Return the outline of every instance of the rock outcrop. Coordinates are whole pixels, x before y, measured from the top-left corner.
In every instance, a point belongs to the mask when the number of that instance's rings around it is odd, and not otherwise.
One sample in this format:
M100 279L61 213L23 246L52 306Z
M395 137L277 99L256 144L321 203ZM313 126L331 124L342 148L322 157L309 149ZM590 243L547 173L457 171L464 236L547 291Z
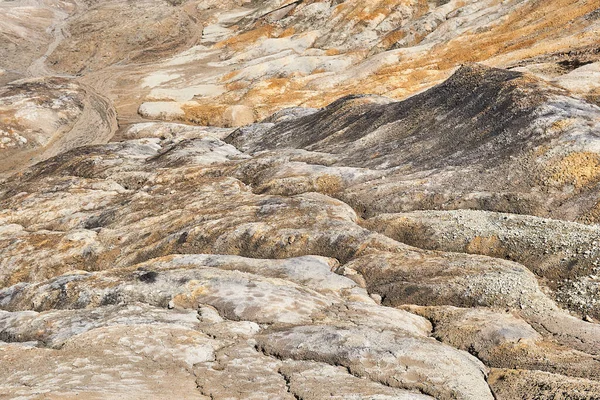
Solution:
M316 113L279 124L261 124L237 130L225 140L250 154L273 149L300 149L316 153L333 155L326 161L316 163L328 166L313 175L329 173L342 181L339 197L351 204L366 217L374 214L429 209L479 209L550 217L583 222L597 222L598 186L600 179L598 152L600 125L600 108L545 82L521 73L472 65L463 67L445 82L423 93L401 102L379 97L352 96L341 99ZM262 189L274 193L297 189L293 185L288 188L276 169L288 167L270 165L258 175ZM373 171L363 184L355 176L345 180L341 168L368 169ZM383 179L375 184L373 172L386 170L377 177ZM256 181L257 170L251 172Z
M464 67L445 83L403 102L373 96L344 98L323 109L290 109L257 124L233 130L154 123L137 124L120 133L124 141L68 150L7 179L0 192L0 337L5 361L14 366L2 372L4 388L11 396L50 393L121 396L133 391L147 398L176 394L186 398L369 398L510 399L525 385L543 399L566 389L597 394L600 346L596 283L598 262L596 226L563 220L590 220L597 198L595 168L571 171L564 160L596 162L598 108L527 75L473 65ZM532 215L490 212L502 208ZM28 372L41 362L54 367ZM175 371L170 380L159 376L166 371Z
M110 102L90 88L65 78L52 77L13 81L0 89L0 175L13 172L74 148L84 145L106 143L113 135L117 129L116 113Z
M600 399L600 210L599 3L580 0L525 1L267 0L145 0L131 3L120 0L0 0L0 275L0 398L207 399L577 399Z
M401 99L424 90L448 78L461 63L483 62L490 66L527 71L564 86L593 101L599 97L594 73L600 61L596 39L599 26L596 2L580 0L554 0L550 2L514 0L499 3L493 0L444 1L354 0L336 1L146 0L133 3L120 0L102 1L13 0L0 5L8 16L0 26L2 38L0 68L9 72L11 78L52 74L83 75L80 79L114 101L121 123L139 122L138 110L145 118L187 121L203 125L244 124L249 118L260 120L284 107L297 106L322 107L345 95L371 93ZM244 110L242 119L231 118L237 108Z

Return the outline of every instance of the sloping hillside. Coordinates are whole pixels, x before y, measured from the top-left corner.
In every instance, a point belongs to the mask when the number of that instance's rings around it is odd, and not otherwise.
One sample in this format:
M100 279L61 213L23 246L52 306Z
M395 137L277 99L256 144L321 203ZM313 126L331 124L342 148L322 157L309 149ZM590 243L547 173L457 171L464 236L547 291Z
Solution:
M329 396L366 398L515 399L526 387L532 398L552 398L560 393L598 394L600 336L598 290L598 227L541 218L553 202L571 205L569 209L554 208L556 218L575 219L591 214L589 197L597 194L595 167L581 175L539 178L540 171L551 171L584 153L594 157L597 107L567 95L564 91L519 73L472 66L463 68L443 84L401 103L378 97L346 97L321 110L286 110L261 123L233 131L157 123L134 126L124 133L130 141L69 150L5 181L0 196L0 306L0 338L4 340L2 380L11 396L43 392L118 397L134 391L146 397L219 398L323 398ZM435 208L478 208L482 215L451 211L424 212L422 217L391 212ZM499 208L531 215L489 213Z
M443 0L297 0L142 0L0 0L0 229L0 398L5 399L413 399L570 399L600 399L600 167L599 48L600 2L585 0Z

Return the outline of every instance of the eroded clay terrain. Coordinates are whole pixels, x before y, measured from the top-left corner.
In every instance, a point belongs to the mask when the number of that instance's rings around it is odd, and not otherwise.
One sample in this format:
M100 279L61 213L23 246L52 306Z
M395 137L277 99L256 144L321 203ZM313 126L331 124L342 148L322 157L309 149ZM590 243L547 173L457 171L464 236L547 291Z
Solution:
M0 398L13 399L582 399L600 399L600 112L598 97L600 3L595 1L377 1L93 1L16 0L0 2L0 234Z

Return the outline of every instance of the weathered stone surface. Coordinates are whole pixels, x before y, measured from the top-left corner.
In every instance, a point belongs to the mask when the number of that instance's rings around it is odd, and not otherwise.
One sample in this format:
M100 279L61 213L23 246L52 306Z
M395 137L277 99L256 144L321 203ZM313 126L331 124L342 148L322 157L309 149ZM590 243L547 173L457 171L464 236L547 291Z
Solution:
M379 331L369 328L338 328L325 325L300 326L264 333L257 337L258 345L264 352L286 358L299 359L312 359L334 365L340 365L348 368L351 373L383 383L387 386L415 389L442 399L480 398L484 399L493 398L484 378L487 372L482 364L467 353L461 353L442 345L430 338L409 336L405 332ZM457 367L462 374L456 374Z
M96 329L76 336L67 341L59 350L13 344L0 344L2 391L9 398L43 396L68 398L78 396L89 398L118 398L133 393L133 398L162 398L172 396L189 399L206 399L197 392L191 368L195 363L212 361L219 343L195 330L175 325L161 325L155 323L151 325L140 324L135 326L110 326Z
M575 0L554 0L548 3L513 0L500 4L494 1L435 1L363 0L286 2L279 0L209 2L205 0L178 1L146 0L132 4L120 0L102 1L81 1L17 0L1 4L6 16L1 27L3 59L0 65L12 78L56 74L84 74L83 80L113 100L122 120L127 122L137 120L137 111L148 117L211 124L230 124L229 111L233 107L250 109L246 116L261 119L284 107L303 105L321 107L347 94L374 93L401 99L428 88L450 76L456 67L468 62L484 62L492 66L529 71L592 99L597 98L597 88L588 65L598 61L596 34L598 27L595 3Z
M538 371L516 370L500 370L493 371L490 377L490 384L494 392L498 399L512 399L516 398L525 399L553 399L563 397L574 399L594 399L598 398L598 380L591 380L575 379L559 375Z
M595 32L599 27L593 3L569 0L555 0L550 4L515 0L498 5L495 1L458 1L438 2L365 0L284 2L280 0L253 2L226 1L211 5L202 0L168 7L166 1L146 1L135 9L143 21L146 35L123 42L124 32L136 32L136 22L129 19L131 11L116 1L98 3L73 15L67 22L67 30L82 33L82 38L66 38L48 58L62 71L73 72L83 67L82 61L87 60L86 68L99 71L88 74L89 82L109 93L121 114L134 115L133 100L147 116L209 124L230 124L226 109L232 107L250 107L255 118L260 119L283 107L302 105L321 107L344 95L362 93L374 93L400 98L419 92L447 78L457 66L470 62L485 62L492 66L521 68L546 62L557 72L548 79L555 80L572 71L568 65L598 60ZM89 29L86 24L92 17L101 22L108 13L118 14L120 24L97 23L98 29ZM594 82L587 74L579 92L593 94ZM119 76L120 86L105 84L105 76ZM100 51L91 55L91 43L100 45ZM150 65L138 65L137 60L151 61ZM155 22L160 16L166 22L161 25ZM75 45L81 49L72 57ZM147 48L153 51L140 52L138 48ZM127 70L118 64L129 64Z
M366 379L356 377L347 373L346 369L342 367L334 367L326 364L299 362L287 362L278 370L286 379L291 392L304 399L320 399L325 398L338 399L365 399L386 400L390 399L411 400L423 400L433 398L429 396L381 385Z
M235 131L225 141L250 152L291 148L336 155L327 166L367 168L386 171L384 179L377 181L374 176L363 182L345 182L336 197L343 199L366 216L384 212L412 211L422 209L478 209L527 214L587 222L596 222L598 170L598 132L600 120L600 109L536 78L519 73L474 65L463 67L444 83L402 102L383 102L377 97L354 96L338 100L317 113L262 129L249 135L243 130ZM275 180L268 184L272 187L284 184ZM331 170L330 175L339 176L341 171ZM267 165L272 171L280 166Z
M497 368L525 369L545 371L590 379L595 379L599 365L597 358L582 352L572 350L564 346L557 345L555 341L545 339L530 325L514 313L500 312L482 308L474 309L467 309L444 306L440 307L427 307L407 306L406 309L424 316L432 321L435 327L433 335L441 341L474 354L487 365Z
M402 242L422 248L447 251L481 254L504 259L511 259L525 265L543 279L545 284L556 292L555 299L565 306L578 313L598 318L600 314L598 310L597 278L599 270L600 232L596 226L536 217L468 210L455 211L419 211L397 214L383 214L366 221L363 225Z
M365 399L591 399L599 397L600 349L597 224L600 218L600 109L598 105L598 4L593 1L440 1L358 0L324 1L108 0L0 0L0 319L0 398Z
M197 312L193 311L186 311L174 312L159 308L155 308L142 303L133 303L128 305L102 307L91 310L58 310L39 313L33 311L1 312L0 317L3 329L0 334L5 342L37 342L42 346L59 349L72 337L97 328L109 326L152 324L164 324L168 323L196 330L198 326Z
M54 77L13 81L0 89L0 174L6 174L31 165L76 147L107 142L116 130L116 115L111 103L92 89L68 79Z

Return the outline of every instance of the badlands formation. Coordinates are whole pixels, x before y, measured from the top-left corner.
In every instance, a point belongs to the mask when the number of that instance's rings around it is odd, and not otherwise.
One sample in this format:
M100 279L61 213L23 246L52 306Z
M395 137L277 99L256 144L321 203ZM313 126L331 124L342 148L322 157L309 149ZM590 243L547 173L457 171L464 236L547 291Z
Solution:
M600 1L594 0L0 0L0 399L498 399L600 399Z

